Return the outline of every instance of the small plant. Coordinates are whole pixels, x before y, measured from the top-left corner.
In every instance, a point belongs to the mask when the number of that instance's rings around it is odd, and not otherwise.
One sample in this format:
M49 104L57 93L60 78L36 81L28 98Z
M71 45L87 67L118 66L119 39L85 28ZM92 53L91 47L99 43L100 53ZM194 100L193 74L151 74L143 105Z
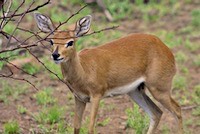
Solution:
M22 69L30 74L33 74L31 75L38 73L40 70L40 66L34 65L31 63L26 63L28 64L24 64L22 68Z
M102 121L100 122L97 122L97 125L100 126L105 126L109 124L110 120L110 118L107 118Z
M200 107L198 106L197 108L193 109L192 114L192 115L199 116L200 116Z
M194 93L192 95L192 100L195 104L199 105L200 103L200 85L196 85L194 88Z
M185 47L191 51L195 51L199 49L200 47L199 45L192 43L188 38L185 42Z
M10 121L5 124L4 125L4 130L5 134L19 134L20 132L20 128L18 123L16 122L18 121Z
M18 104L17 109L20 114L24 114L28 111L27 110L24 106L19 105Z
M196 56L194 60L194 64L199 67L200 65L200 54Z
M175 57L176 61L178 61L180 63L185 63L188 59L187 55L181 51L180 51L176 53Z
M104 0L105 4L105 6L106 4L109 11L110 11L114 19L114 20L118 20L123 19L130 15L131 15L132 11L132 5L129 0L122 0L124 1L118 0L112 1Z
M183 41L183 39L179 37L178 38L174 32L168 32L164 30L159 31L161 30L157 31L156 35L160 35L159 36L169 48L174 48L181 45Z
M86 119L85 119L83 124L80 130L80 134L88 134L88 130L89 118L87 116Z
M4 80L1 80L0 84L2 85L2 89L0 91L0 96L2 97L0 97L2 101L6 101L8 102L7 100L9 99L8 96L12 96L12 98L17 99L18 99L19 95L25 94L27 90L27 85L25 85L17 83L12 83L12 86L8 81Z
M200 10L198 9L194 9L196 10L193 10L191 14L192 16L192 25L196 28L200 28Z
M186 86L187 86L186 83L186 78L182 76L178 75L176 75L173 81L173 87L176 89L180 89L185 90Z
M161 132L162 130L162 134L169 134L170 132L170 130L168 126L166 125L163 126Z
M57 124L57 133L61 134L65 134L67 131L67 124L63 121L59 121Z
M63 108L61 108L57 106L53 106L53 107L46 109L46 108L42 110L39 114L35 116L35 119L40 123L48 123L52 124L56 123L60 121L63 115Z
M3 102L7 104L9 103L9 101L6 95L2 94L1 96L0 94L0 102Z
M181 66L180 68L181 72L185 73L183 74L188 74L189 72L188 68L184 66Z
M48 88L43 90L42 90L38 92L34 95L34 98L36 98L37 103L41 105L54 104L56 101L55 97L54 99L52 95L53 93L54 92L50 89Z
M149 119L147 115L145 115L145 116L141 114L139 110L139 106L138 105L134 105L134 106L135 107L126 109L126 113L128 117L127 122L127 126L134 129L136 134L141 134L145 132L143 131L146 131L148 127L149 121Z

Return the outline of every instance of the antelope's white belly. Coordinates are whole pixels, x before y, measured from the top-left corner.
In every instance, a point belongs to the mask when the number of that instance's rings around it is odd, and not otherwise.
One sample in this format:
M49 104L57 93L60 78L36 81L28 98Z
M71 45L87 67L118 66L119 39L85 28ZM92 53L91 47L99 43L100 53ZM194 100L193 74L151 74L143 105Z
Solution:
M118 87L111 89L105 93L104 97L110 97L118 95L126 94L129 93L129 92L134 90L138 88L137 87L142 83L145 82L145 78L143 77L141 77L139 78L133 82L123 86L119 87Z

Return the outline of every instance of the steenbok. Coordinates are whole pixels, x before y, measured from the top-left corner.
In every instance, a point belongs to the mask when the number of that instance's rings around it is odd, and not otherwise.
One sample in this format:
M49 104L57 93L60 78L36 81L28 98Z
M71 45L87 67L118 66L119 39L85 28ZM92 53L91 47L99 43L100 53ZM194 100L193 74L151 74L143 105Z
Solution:
M157 126L161 118L162 112L158 106L146 95L145 90L149 90L153 97L172 113L174 114L178 121L179 131L182 134L182 122L181 109L177 102L171 97L172 80L176 71L174 56L170 50L160 39L155 36L146 34L133 34L91 49L85 49L79 52L77 52L75 48L76 40L80 37L84 35L89 31L92 18L90 15L84 17L76 22L76 26L74 30L68 30L64 31L54 30L54 26L50 18L39 13L34 14L39 29L46 33L54 31L52 35L52 39L50 42L53 48L52 57L55 63L60 63L64 80L71 85L75 99L74 133L78 134L81 127L82 116L87 102L91 102L89 133L92 134L94 133L95 120L98 110L100 99L107 97L112 97L117 95L128 94L150 117L150 125L147 133L150 134L154 133Z

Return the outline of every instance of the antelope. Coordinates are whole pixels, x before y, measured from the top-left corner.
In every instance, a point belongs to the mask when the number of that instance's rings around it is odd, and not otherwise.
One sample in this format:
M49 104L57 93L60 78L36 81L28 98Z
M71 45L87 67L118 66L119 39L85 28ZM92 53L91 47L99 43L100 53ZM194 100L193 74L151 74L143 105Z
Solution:
M176 117L178 124L180 133L183 133L182 123L181 108L177 102L171 97L172 80L176 71L176 67L174 57L169 48L156 36L147 34L131 34L103 45L88 49L84 49L79 52L76 51L75 46L76 41L78 38L87 34L90 29L92 18L89 14L76 22L76 25L74 30L59 31L54 29L54 25L49 17L39 13L34 14L37 25L42 32L49 33L53 31L51 43L53 48L52 57L55 63L60 64L64 81L69 83L75 97L74 134L79 134L81 126L82 118L83 113L88 102L91 102L89 130L88 130L90 134L94 133L95 122L100 100L107 97L112 97L118 95L128 94L132 100L136 102L150 117L150 123L147 134L151 134L155 132L163 112L161 110L151 99L145 92L147 90L151 93L153 97L167 109Z

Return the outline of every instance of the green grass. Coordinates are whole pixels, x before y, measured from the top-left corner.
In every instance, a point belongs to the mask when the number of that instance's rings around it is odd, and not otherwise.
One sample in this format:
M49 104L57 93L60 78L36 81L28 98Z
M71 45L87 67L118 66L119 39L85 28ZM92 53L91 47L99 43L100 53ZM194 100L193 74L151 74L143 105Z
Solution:
M22 106L23 105L18 105L17 108L18 113L22 114L26 114L27 112L27 111L26 107Z
M200 106L198 106L198 107L193 109L192 111L192 115L199 116L200 116Z
M120 30L114 29L116 30L113 30L102 32L88 36L82 37L77 40L76 45L76 49L79 50L83 49L84 48L96 46L103 45L105 43L109 42L122 36L122 32L118 31ZM98 27L94 25L92 26L95 31L97 31L106 27L107 26L99 25Z
M41 124L47 123L52 124L60 122L64 115L64 109L62 107L56 106L55 106L48 108L44 107L38 114L34 116L36 121L39 123L43 123Z
M186 77L179 75L175 75L175 76L173 80L173 85L174 89L181 90L185 90L187 86L186 81Z
M192 100L191 100L194 104L199 105L200 105L200 85L196 85L195 87L194 85L194 90L192 91L194 91L192 95Z
M31 63L27 63L23 65L22 68L22 69L30 74L34 75L35 74L39 73L41 69L42 68L38 65L34 65Z
M133 7L133 3L132 5L129 0L122 0L124 1L118 0L113 1L109 0L104 0L104 2L111 14L115 21L122 19L123 19L127 18L128 20L128 16L132 15L133 9L132 11Z
M56 100L53 96L53 90L49 88L46 88L46 89L39 91L34 95L34 97L39 105L42 105L53 104L57 101Z
M188 58L188 57L184 52L180 51L178 51L175 56L176 61L180 63L184 63L187 62Z
M6 80L1 80L0 83L1 87L0 92L0 100L4 102L9 102L10 99L14 99L15 100L19 99L19 96L22 95L26 94L28 86L26 85L28 84L23 84L18 82L14 83L16 82L11 83Z
M184 44L185 47L192 52L198 50L200 47L198 44L194 43L193 43L188 39L187 38Z
M109 117L100 122L97 122L97 126L105 126L109 124L110 122L110 118Z
M180 46L183 42L183 39L182 38L177 36L175 33L176 32L171 32L164 30L158 30L160 31L156 31L156 35L159 35L159 37L168 47L172 49L173 48Z
M136 134L140 134L144 133L147 129L148 128L149 120L148 116L146 115L141 114L139 110L139 106L138 105L134 105L134 106L135 107L126 109L126 115L128 116L127 123L127 127L133 128L134 129Z
M187 75L188 73L189 75L189 71L187 67L185 66L179 66L181 72Z
M197 28L198 30L200 27L200 9L195 9L191 12L192 18L192 24L195 29Z
M162 131L161 129L162 134L169 134L170 132L170 130L168 126L166 125L165 124L162 128Z
M19 125L17 121L10 121L8 122L3 125L4 131L5 134L19 134L20 133L20 129Z
M10 57L9 60L12 60L16 58L16 55L18 55L18 51L14 51L10 52L5 52L0 54L0 58L3 58L1 59L5 58ZM5 62L0 60L0 70L2 70L3 66L7 63ZM0 44L0 50L4 49L2 48Z
M200 54L198 54L194 59L193 61L195 66L200 67Z

